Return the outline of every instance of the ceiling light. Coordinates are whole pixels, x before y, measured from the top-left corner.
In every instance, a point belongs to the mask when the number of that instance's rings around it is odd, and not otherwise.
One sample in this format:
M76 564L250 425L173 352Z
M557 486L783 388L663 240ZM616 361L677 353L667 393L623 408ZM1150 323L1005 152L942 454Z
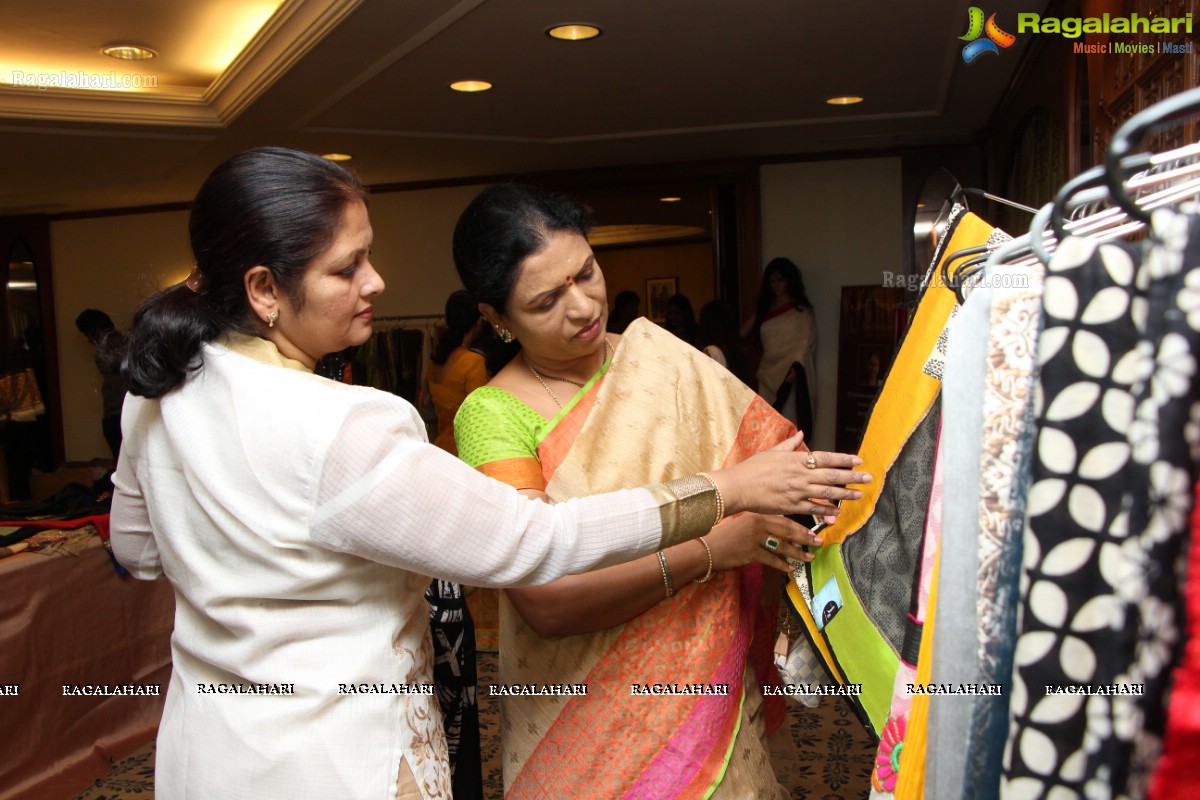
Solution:
M475 80L463 80L450 84L450 88L456 91L467 93L483 92L491 89L493 86L490 82Z
M677 196L665 196L659 198L660 202L669 203L680 202L682 198Z
M148 48L132 45L117 45L103 48L101 51L104 55L114 58L124 60L146 60L154 58L158 56L157 52Z
M352 159L351 155L343 153L326 153L321 156L322 158L336 162L347 161Z
M581 41L598 37L602 32L600 28L587 24L562 24L550 28L545 32L552 38L568 41Z
M832 105L850 105L863 102L864 98L859 96L854 96L837 96L826 99L825 103Z

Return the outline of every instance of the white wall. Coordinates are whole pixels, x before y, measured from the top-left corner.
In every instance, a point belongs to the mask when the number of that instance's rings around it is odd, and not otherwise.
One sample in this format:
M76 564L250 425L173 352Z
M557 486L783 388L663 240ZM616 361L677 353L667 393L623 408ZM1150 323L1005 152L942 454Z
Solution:
M831 449L835 439L838 335L842 286L881 284L883 271L903 271L901 163L899 157L767 165L760 170L762 211L762 254L765 262L780 255L790 258L801 268L809 297L813 304L818 330L817 378L818 386L814 426L816 449Z
M54 221L51 226L57 330L59 344L66 459L74 462L110 455L99 428L101 415L100 378L93 362L93 350L74 326L75 316L89 306L107 311L119 328L127 331L133 312L147 295L187 278L192 264L187 232L187 211L178 211ZM442 314L447 295L461 286L453 267L450 237L459 214L481 187L467 186L372 195L368 204L375 236L372 260L388 286L376 305L376 315Z
M74 325L75 316L85 308L98 308L108 313L119 328L127 329L131 316L144 297L188 276L191 260L187 236L187 213L180 211L56 221L50 225L56 326L59 348L59 374L62 390L65 454L68 461L85 461L111 455L101 433L102 402L100 392L101 379L93 361L93 350Z

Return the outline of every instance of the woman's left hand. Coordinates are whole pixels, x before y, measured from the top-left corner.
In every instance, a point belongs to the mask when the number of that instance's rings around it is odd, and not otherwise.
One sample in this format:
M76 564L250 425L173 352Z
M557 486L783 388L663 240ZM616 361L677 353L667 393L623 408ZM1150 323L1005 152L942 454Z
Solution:
M803 546L820 546L824 540L803 526L785 517L752 513L744 513L720 522L706 538L712 552L713 571L737 568L757 561L775 569L788 573L812 559L814 555L803 550Z

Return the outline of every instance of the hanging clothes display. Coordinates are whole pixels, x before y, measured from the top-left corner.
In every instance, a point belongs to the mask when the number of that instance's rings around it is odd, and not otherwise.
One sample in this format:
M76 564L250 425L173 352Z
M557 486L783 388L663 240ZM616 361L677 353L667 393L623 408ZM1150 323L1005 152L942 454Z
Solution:
M947 340L947 326L956 306L954 294L942 278L943 272L951 277L963 262L949 258L967 248L986 247L996 230L960 206L952 209L949 223L927 275L920 302L871 415L859 454L875 481L863 487L862 499L845 503L837 522L822 532L826 542L808 567L796 572L788 588L789 601L837 681L862 687L855 699L872 732L878 739L887 722L900 661L915 668L921 624L909 613L917 578L939 417L938 402Z
M1070 238L1060 244L1048 269L1044 299L1045 326L1039 349L1038 433L1024 545L1020 622L1003 795L1037 797L1059 785L1082 796L1090 781L1112 787L1114 796L1143 796L1165 725L1162 701L1182 620L1178 577L1193 478L1186 440L1167 431L1182 431L1196 398L1194 353L1200 352L1200 315L1180 313L1179 299L1189 283L1200 282L1200 217L1164 209L1155 212L1148 243L1135 245ZM1052 687L1112 687L1114 694L1057 693Z
M860 456L876 478L824 533L827 542L811 565L794 573L787 597L837 681L861 685L860 711L881 740L872 777L872 798L941 800L1184 797L1194 791L1193 765L1200 754L1200 607L1189 620L1184 599L1200 606L1200 556L1187 550L1200 523L1193 520L1200 452L1200 202L1200 144L1152 155L1135 151L1141 137L1200 109L1200 90L1192 90L1141 112L1115 133L1106 162L1065 184L1055 202L1036 212L1029 234L1011 241L963 208L951 212L910 329L868 424Z

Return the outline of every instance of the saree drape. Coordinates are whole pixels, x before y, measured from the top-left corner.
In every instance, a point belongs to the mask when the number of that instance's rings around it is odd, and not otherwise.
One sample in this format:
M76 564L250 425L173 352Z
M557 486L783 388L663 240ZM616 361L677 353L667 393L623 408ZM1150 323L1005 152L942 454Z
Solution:
M507 684L587 684L586 697L502 697L505 785L508 798L622 797L639 798L774 797L780 792L759 733L782 722L783 703L764 708L758 684L778 684L770 658L777 595L762 603L760 568L717 572L707 584L692 583L628 623L597 633L542 639L528 627L505 598L501 604L501 680ZM736 463L788 437L794 429L753 392L708 357L643 319L628 327L602 380L591 381L538 439L537 454L552 502L606 490L641 485ZM634 696L632 684L721 684L729 686L727 696ZM500 472L510 474L517 459L509 457Z

